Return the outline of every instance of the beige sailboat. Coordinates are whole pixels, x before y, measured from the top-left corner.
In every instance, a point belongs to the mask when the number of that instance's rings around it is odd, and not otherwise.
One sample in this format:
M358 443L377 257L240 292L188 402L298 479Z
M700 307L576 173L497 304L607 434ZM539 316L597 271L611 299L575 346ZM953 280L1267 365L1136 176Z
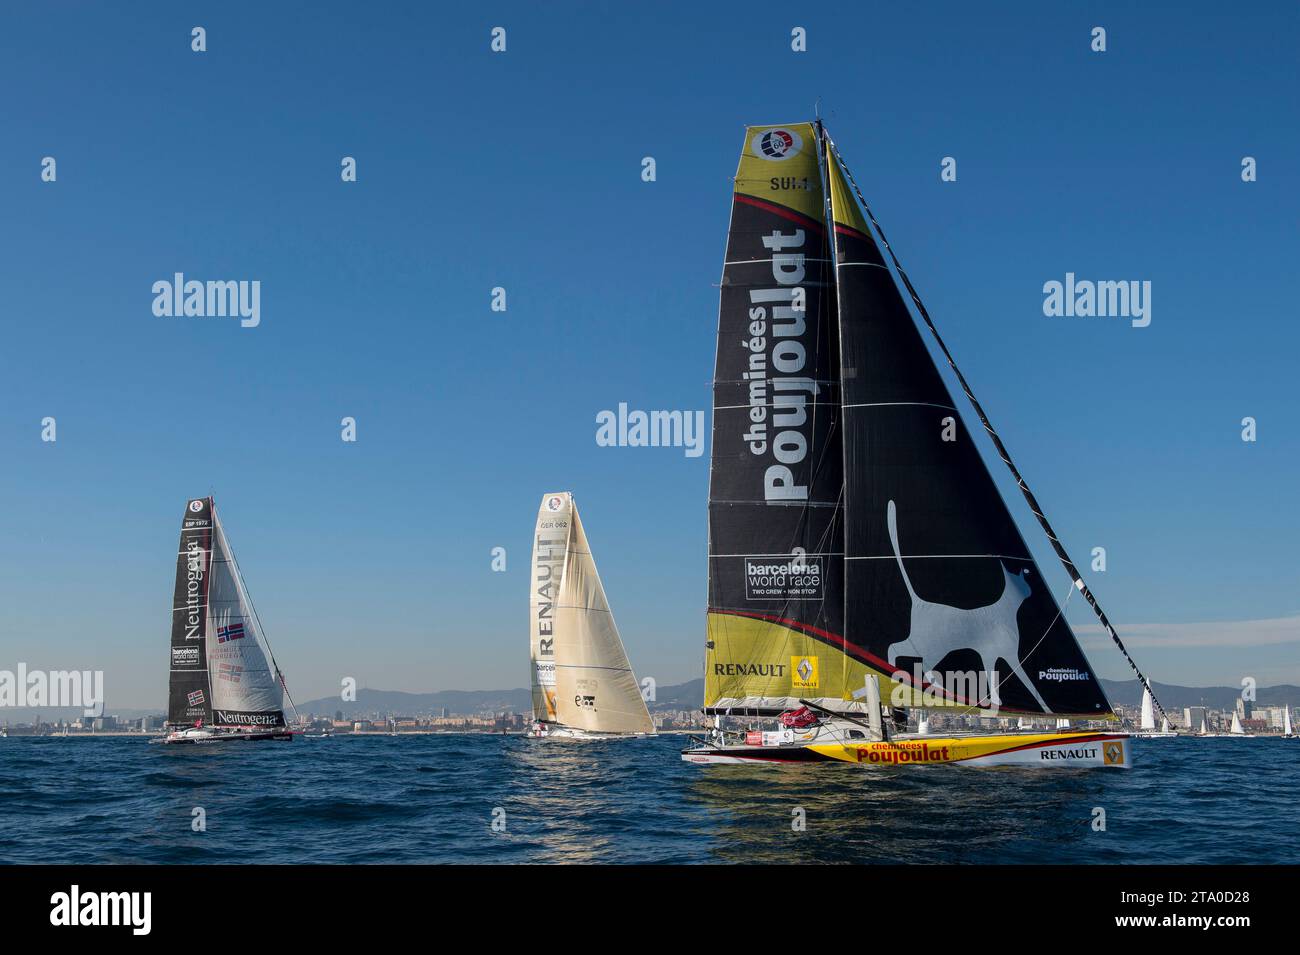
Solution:
M655 729L614 621L572 493L557 492L544 495L538 513L533 544L530 584L530 644L533 722L529 734L532 738L607 739L652 735Z

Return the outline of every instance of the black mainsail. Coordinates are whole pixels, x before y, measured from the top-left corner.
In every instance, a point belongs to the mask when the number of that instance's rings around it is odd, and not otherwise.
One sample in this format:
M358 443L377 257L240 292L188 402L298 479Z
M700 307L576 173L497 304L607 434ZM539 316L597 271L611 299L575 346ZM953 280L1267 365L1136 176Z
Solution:
M811 124L748 129L736 180L721 291L713 406L712 462L709 501L709 601L705 699L711 708L780 711L800 696L841 698L840 673L823 671L818 634L842 633L843 573L839 500L842 483L834 281L824 217L825 199L816 133Z
M199 721L210 724L212 717L207 648L208 626L208 595L212 555L213 502L211 498L189 500L183 519L176 570L170 655L169 701L167 723L173 725L192 725Z
M709 595L705 705L710 712L779 712L805 699L837 711L861 709L865 680L878 680L882 699L895 706L1108 718L1112 708L1011 516L924 342L820 123L748 128L736 180L720 307L709 506ZM1091 598L1070 564L1071 582Z

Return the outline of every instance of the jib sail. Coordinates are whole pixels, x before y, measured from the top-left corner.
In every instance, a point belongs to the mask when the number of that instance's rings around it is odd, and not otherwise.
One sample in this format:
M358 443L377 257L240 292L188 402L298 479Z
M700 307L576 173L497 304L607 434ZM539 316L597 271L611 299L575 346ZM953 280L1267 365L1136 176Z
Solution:
M1112 709L1032 557L922 339L837 161L830 155L828 169L835 247L841 354L845 536L845 632L850 654L865 666L890 676L881 697L912 706L926 704L1107 717Z

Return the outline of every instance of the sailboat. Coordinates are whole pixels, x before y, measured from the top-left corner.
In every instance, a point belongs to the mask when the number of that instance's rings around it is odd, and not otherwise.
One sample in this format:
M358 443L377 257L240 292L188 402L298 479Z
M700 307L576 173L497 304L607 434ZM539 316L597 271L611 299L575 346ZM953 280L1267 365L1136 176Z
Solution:
M1242 724L1238 713L1234 711L1229 735L1236 736L1243 736L1247 735Z
M284 679L269 646L211 497L190 500L186 505L179 546L173 605L167 734L155 742L193 744L291 739L282 704L289 697Z
M1283 738L1296 738L1293 728L1290 709L1289 705L1284 705L1284 719Z
M1157 731L1155 721L1153 699L1149 690L1143 687L1140 715L1140 730L1133 735L1143 738L1172 738L1178 736L1176 732L1171 731L1167 717L1162 719L1161 728Z
M1107 730L914 736L896 731L895 711L922 708L971 718L1029 716L1115 721L1114 711L1001 497L892 276L897 275L1065 567L1075 591L1096 610L1106 631L1137 669L1068 556L957 367L822 123L747 127L735 185L721 290L714 387L704 704L714 727L681 757L692 763L815 762L1128 767L1128 735Z
M532 718L529 737L594 740L653 735L654 728L609 607L572 493L560 492L544 495L538 512L532 554L530 585L530 635Z

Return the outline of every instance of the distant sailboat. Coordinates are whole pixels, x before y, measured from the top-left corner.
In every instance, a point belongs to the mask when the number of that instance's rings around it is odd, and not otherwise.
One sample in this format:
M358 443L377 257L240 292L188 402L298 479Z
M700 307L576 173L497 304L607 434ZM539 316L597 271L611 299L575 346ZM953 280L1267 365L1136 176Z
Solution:
M1235 736L1246 735L1244 728L1240 720L1238 713L1234 711L1230 730L1230 734Z
M721 288L713 390L704 706L718 724L681 757L692 763L825 762L1128 767L1127 734L1094 730L1046 733L948 734L917 739L892 733L881 708L941 710L979 717L1029 716L1115 721L1115 714L981 457L973 436L981 427L966 427L908 305L914 305L1055 549L1077 594L1096 610L1096 602L952 359L822 123L747 127L734 185ZM780 731L727 731L729 718L779 720ZM1122 651L1120 638L1098 609L1103 628Z
M1178 735L1170 730L1167 717L1163 718L1160 730L1156 730L1154 713L1153 700L1149 689L1144 687L1141 705L1140 726L1139 730L1135 735L1145 738L1172 738Z
M172 731L158 742L207 744L222 742L291 739L282 705L288 694L248 594L211 497L188 501L183 521L174 590L167 727Z
M539 509L533 545L530 584L530 641L533 725L529 735L536 738L603 739L654 734L654 728L616 627L571 493L562 492L544 495Z
M1289 705L1284 705L1284 721L1283 738L1295 738L1292 725L1291 714Z

